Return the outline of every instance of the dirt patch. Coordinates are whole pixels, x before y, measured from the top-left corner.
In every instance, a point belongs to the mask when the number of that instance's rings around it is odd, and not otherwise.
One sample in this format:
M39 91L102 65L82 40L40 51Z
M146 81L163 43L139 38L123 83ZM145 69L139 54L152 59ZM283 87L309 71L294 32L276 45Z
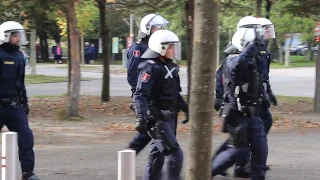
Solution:
M44 131L49 132L64 131L68 132L85 131L99 132L112 130L117 131L134 131L134 126L135 116L133 111L128 107L131 103L130 97L111 97L110 102L101 102L100 97L92 96L81 96L79 106L80 113L83 118L82 120L76 121L59 120L66 109L68 100L66 96L60 97L36 98L30 98L30 109L31 109L29 118L36 131ZM276 129L283 128L308 127L306 128L320 127L320 119L318 114L312 112L312 99L308 98L297 98L283 97L279 96L278 101L279 106L271 107L274 121L272 128ZM188 131L189 127L180 123L185 118L183 113L179 113L179 117L178 132ZM215 115L213 123L213 130L220 130L221 126L221 118ZM87 127L84 129L80 127Z

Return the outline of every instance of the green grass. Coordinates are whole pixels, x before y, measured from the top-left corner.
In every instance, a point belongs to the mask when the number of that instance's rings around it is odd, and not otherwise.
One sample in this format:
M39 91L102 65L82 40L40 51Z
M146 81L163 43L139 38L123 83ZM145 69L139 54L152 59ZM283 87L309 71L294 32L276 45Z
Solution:
M81 63L80 68L86 68L84 69L91 68L98 68L103 66L89 65L82 65ZM55 68L60 68L64 69L68 68L68 65L62 65Z
M306 57L304 56L290 56L290 62L288 67L287 67L283 64L282 64L279 62L272 62L270 66L272 68L285 68L300 67L304 67L315 66L315 62L316 63L314 60L310 61L306 60Z
M310 102L311 103L313 102L313 98L307 97L291 96L285 96L277 95L276 97L278 101L280 101L288 103L294 103L302 101Z
M65 96L62 94L60 95L40 95L34 96L31 98L55 98Z
M37 75L26 75L25 78L25 83L28 84L37 84L50 83L67 82L68 80L68 78L66 77L53 76ZM92 80L88 78L87 78L83 78L80 80L85 81Z

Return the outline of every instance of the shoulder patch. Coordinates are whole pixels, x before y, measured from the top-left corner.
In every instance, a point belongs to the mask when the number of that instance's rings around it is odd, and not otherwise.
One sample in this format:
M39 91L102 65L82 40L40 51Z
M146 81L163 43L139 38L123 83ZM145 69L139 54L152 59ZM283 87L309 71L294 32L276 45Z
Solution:
M134 50L133 52L133 56L137 58L138 57L140 57L140 50Z
M142 76L141 78L142 82L148 82L149 78L150 80L151 75L145 72Z

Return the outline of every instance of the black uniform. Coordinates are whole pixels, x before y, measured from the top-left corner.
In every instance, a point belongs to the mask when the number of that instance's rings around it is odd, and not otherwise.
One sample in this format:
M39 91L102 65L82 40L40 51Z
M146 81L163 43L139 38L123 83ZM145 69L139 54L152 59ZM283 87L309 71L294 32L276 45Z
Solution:
M256 180L265 179L265 169L268 152L267 140L263 123L259 116L257 111L260 103L261 78L257 64L257 52L259 48L256 42L249 45L238 55L229 55L223 65L223 83L225 100L224 98L223 114L225 117L225 132L229 132L231 136L229 142L232 146L227 148L215 156L212 163L212 170L213 176L222 173L227 169L247 156L248 152L248 142L250 145L252 154L251 163L251 179Z
M180 94L181 90L180 83L180 79L178 73L180 68L170 60L163 62L158 59L153 60L148 60L144 62L138 78L137 89L133 96L134 105L137 118L144 128L148 122L149 126L149 132L153 139L151 145L152 148L146 168L144 180L150 180L157 179L160 177L165 155L170 155L169 158L168 180L180 180L180 174L183 162L183 153L176 140L177 114L178 110L188 111L188 107ZM154 122L149 122L147 111L149 108L152 112L150 113L154 115ZM158 132L158 136L154 134L150 128ZM150 103L153 107L148 107Z
M33 174L35 159L33 148L34 144L33 134L28 124L28 119L27 115L29 111L28 106L28 101L26 93L25 85L24 81L25 77L25 63L23 54L20 52L18 47L7 43L5 43L0 46L0 127L6 125L10 131L18 132L19 159L21 163L22 172L25 172L25 176L29 177Z

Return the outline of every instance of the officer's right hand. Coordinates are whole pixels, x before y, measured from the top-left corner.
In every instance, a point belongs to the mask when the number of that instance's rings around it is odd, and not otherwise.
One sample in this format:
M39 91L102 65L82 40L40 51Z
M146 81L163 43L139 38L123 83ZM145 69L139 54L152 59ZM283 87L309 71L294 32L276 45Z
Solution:
M219 110L221 107L223 103L223 100L220 98L216 98L214 103L214 107L216 111L220 111Z
M145 133L147 130L147 124L146 120L144 120L140 118L139 117L136 121L135 126L135 130L139 132L140 133Z

